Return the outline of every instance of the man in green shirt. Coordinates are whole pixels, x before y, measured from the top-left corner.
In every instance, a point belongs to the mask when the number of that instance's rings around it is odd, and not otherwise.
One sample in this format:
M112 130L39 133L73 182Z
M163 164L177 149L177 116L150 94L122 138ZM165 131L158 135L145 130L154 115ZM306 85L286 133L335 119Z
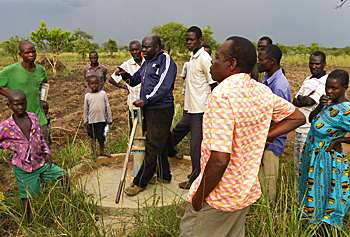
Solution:
M20 89L26 94L27 100L27 112L32 112L36 114L39 120L42 129L44 134L44 138L46 141L45 133L47 121L42 107L40 103L40 99L39 90L41 84L47 81L47 77L45 68L35 63L34 62L36 58L36 51L35 47L30 41L24 41L19 44L19 56L23 59L22 62L16 63L8 66L3 69L0 73L0 94L6 97L8 96L8 92L1 88L6 87L11 91L16 89Z

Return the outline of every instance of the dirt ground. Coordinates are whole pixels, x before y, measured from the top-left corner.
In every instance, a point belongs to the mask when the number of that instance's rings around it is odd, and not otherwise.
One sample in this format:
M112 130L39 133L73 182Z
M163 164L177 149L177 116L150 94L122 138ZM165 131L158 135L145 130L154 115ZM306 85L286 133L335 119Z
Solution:
M49 116L51 119L53 146L65 145L67 142L66 134L69 133L71 140L78 130L78 139L87 139L87 134L85 128L80 127L83 122L83 113L85 89L86 82L83 78L82 71L85 64L72 66L70 69L73 75L60 77L48 77L49 89L48 99L49 107ZM127 134L128 130L128 109L126 101L128 93L126 90L118 88L106 81L106 89L112 112L113 123L110 129L111 138L118 139L121 133ZM183 103L183 97L181 94L183 80L180 76L183 63L179 63L178 66L178 74L176 82L174 94L177 103ZM0 97L0 105L3 109L0 115L0 121L4 120L10 116L12 111L6 105L7 100L4 97ZM108 79L114 71L116 65L110 65L102 63L108 67Z

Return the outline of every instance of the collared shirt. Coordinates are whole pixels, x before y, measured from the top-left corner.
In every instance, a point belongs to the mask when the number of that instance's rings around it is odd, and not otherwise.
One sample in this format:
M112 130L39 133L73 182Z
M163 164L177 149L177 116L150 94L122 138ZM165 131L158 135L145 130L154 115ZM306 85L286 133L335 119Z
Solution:
M186 84L185 86L186 90L184 102L184 109L189 113L202 113L204 112L210 97L211 89L210 84L217 83L212 80L210 72L211 61L212 59L202 46L194 55L191 51L191 58L188 64L186 79Z
M127 100L127 102L129 109L133 108L137 108L133 105L133 102L139 99L140 99L140 94L141 84L135 85L137 86L132 87L127 84L128 90L129 90L129 94ZM132 75L137 71L139 70L141 66L138 64L137 64L133 58L130 58L130 59L124 62L119 66L124 70ZM123 79L122 78L121 76L116 76L114 71L114 73L110 76L116 81L114 82L121 83L119 82ZM141 65L145 62L145 60L142 56L142 61Z
M85 66L83 70L83 75L85 80L86 78L86 81L88 77L92 75L96 75L99 79L99 85L98 90L104 90L105 92L105 82L107 79L107 68L104 66L100 64L98 65L96 69L93 69L90 63L89 65ZM86 93L90 92L92 91L88 84L86 86Z
M308 96L313 99L316 103L312 105L300 107L299 110L305 115L306 119L306 123L303 125L297 128L296 131L300 133L308 133L311 126L311 125L308 118L313 108L317 106L322 95L325 94L325 85L328 76L325 71L315 76L313 76L307 77L304 81L300 89L295 96L296 98L300 95L304 96Z
M14 152L11 162L12 164L17 166L21 169L27 172L32 172L32 170L37 170L45 164L45 158L46 154L51 154L49 148L46 143L43 136L38 119L34 113L26 112L31 122L30 138L29 141L15 122L13 118L13 115L9 118L1 123L0 124L0 149L6 149Z
M273 93L286 100L291 103L291 90L290 85L287 79L283 73L281 68L275 72L270 78L268 78L268 74L265 75L263 82L263 84L267 85L272 91ZM277 156L281 156L283 152L286 145L286 142L287 134L284 134L274 139L271 145L269 145L267 149L273 152Z
M187 200L188 202L192 202L193 196L197 190L202 179L204 170L213 150L230 154L230 160L226 169L219 183L205 200L211 206L222 211L233 211L241 209L255 202L261 195L261 191L258 176L259 168L266 140L269 130L271 120L278 122L293 113L295 108L292 104L274 94L264 85L255 81L247 74L242 73L240 74L235 74L227 78L214 89L203 117L203 139L201 149L201 173L191 186Z

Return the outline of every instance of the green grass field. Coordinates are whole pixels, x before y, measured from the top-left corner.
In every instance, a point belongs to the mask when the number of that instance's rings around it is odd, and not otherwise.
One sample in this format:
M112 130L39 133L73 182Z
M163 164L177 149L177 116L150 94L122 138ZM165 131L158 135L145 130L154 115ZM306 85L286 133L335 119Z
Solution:
M105 215L99 214L98 205L101 200L95 200L85 192L84 186L74 179L70 181L71 192L67 193L61 186L59 182L54 182L44 186L41 192L30 200L33 210L34 217L33 228L29 229L23 218L17 187L15 180L11 179L7 184L11 187L7 195L8 208L6 212L0 212L0 236L179 236L179 224L184 211L183 200L175 198L171 206L160 208L140 204L140 210L133 213L133 228L125 229L121 227L118 231L110 232L103 228ZM246 222L246 236L256 237L275 236L279 237L292 236L313 237L313 233L303 227L300 223L299 214L300 210L296 201L295 180L293 168L293 157L287 156L280 161L280 174L278 184L277 201L272 207L264 195L250 207ZM67 145L53 148L53 156L58 165L67 170L75 164L89 160L91 156L91 149L88 143L74 139L72 143L67 136ZM108 152L113 153L125 152L128 141L128 132L120 134L117 140L113 141L109 140L106 145ZM13 177L9 170L11 152L0 150L0 177ZM113 58L104 53L100 53L100 61L116 65L130 57L128 52L117 52ZM71 64L83 65L89 62L83 60L75 53L64 53L59 56L61 61ZM296 55L283 57L283 62L289 64L308 64L308 56ZM327 61L328 65L348 66L350 61L349 56L339 56L337 57L329 57ZM344 219L344 225L341 235L332 229L333 235L346 237L350 236L350 217L349 212ZM181 143L177 149L189 156L189 134ZM182 105L177 105L173 126L182 118ZM0 68L13 63L11 57L4 55L0 60ZM159 201L161 197L154 196L154 202ZM175 91L174 96L179 96L180 91ZM114 218L122 220L122 217L117 216ZM178 55L179 59L184 55Z

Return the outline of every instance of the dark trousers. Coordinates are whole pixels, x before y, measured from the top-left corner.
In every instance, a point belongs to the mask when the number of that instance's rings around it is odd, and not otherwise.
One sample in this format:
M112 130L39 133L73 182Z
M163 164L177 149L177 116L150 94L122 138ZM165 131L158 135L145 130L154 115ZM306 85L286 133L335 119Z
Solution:
M174 148L189 132L191 133L190 146L191 159L192 167L192 171L189 183L192 183L196 179L200 172L201 144L203 135L202 134L202 129L203 113L195 113L197 114L186 113L185 115L177 124L172 130L171 135L168 139L167 146L169 150L168 154L173 156L177 153Z
M138 173L133 181L134 184L142 188L146 187L153 176L156 172L158 177L170 181L172 176L171 177L170 167L167 154L167 148L166 144L170 133L170 127L172 122L174 111L174 106L165 108L149 110L144 109L144 116L146 124L147 129L146 138L146 142L145 155L143 163Z
M129 123L130 135L133 127L133 125L132 114L129 108L129 115L128 113L129 119Z

